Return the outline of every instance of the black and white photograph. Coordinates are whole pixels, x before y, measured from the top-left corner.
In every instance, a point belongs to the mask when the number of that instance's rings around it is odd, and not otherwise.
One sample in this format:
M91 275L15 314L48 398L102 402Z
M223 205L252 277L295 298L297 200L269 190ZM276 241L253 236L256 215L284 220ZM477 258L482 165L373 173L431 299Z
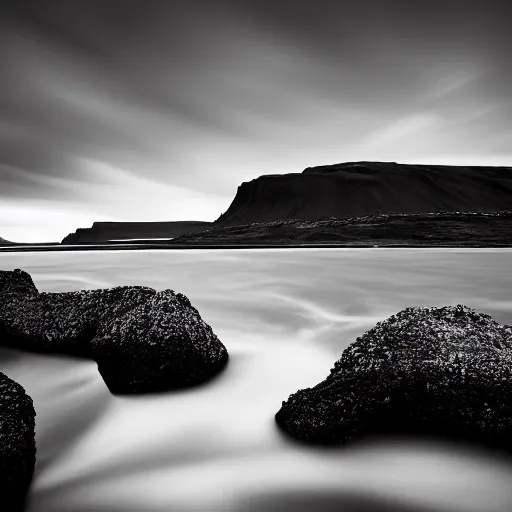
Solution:
M0 511L5 512L511 512L512 504L512 3L502 0L7 0L0 4Z

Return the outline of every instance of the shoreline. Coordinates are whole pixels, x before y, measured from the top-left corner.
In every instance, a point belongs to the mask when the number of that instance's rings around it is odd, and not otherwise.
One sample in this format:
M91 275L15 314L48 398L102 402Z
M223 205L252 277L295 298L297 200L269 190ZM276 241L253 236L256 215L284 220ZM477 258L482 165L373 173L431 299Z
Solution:
M451 249L455 248L480 249L491 248L495 249L504 248L512 248L512 243L458 243L430 244L402 243L391 244L359 243L349 243L301 244L180 244L119 244L69 245L51 244L17 245L0 247L0 253L21 252L58 252L81 251L126 250L215 250L237 249L239 250L248 249L295 249L343 248L420 248L429 249L444 248Z

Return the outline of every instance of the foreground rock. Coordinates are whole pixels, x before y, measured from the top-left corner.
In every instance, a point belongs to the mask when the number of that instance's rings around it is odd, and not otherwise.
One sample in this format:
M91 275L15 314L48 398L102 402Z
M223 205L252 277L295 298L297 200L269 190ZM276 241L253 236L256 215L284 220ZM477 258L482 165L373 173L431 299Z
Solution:
M276 415L277 422L287 432L298 439L315 443L343 443L362 436L387 433L433 435L447 438L475 441L511 450L512 446L512 329L497 323L491 317L459 305L455 307L427 308L408 308L378 324L346 349L325 380L313 388L301 390L290 396Z
M170 290L160 292L144 287L125 287L64 293L39 293L28 274L20 270L0 273L0 344L35 352L66 354L91 358L97 361L99 370L112 393L135 393L159 391L198 384L213 376L224 366L228 357L226 349L185 296Z
M25 392L24 388L0 372L0 479L1 509L7 512L20 512L24 509L25 499L34 471L36 451L35 440L35 413L32 400Z

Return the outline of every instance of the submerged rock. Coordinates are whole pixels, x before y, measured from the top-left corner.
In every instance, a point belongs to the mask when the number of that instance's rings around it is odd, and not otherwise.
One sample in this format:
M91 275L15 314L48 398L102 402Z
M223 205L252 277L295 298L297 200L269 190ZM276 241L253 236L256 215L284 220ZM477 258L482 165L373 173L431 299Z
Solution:
M136 286L62 293L39 293L26 272L16 270L12 272L0 272L0 344L26 350L47 353L69 354L96 360L101 374L112 393L134 393L160 391L197 384L216 374L226 363L228 356L226 349L185 296L170 290L158 293L151 288Z
M290 396L276 415L276 422L287 432L300 440L316 443L344 443L363 436L378 434L434 435L452 439L476 441L510 450L512 445L512 329L499 324L489 316L460 305L454 307L408 308L379 323L346 349L325 380L313 388L301 390Z
M32 400L25 392L23 387L0 372L0 477L1 509L7 512L21 512L24 508L25 500L34 472L36 452L35 437L35 413Z

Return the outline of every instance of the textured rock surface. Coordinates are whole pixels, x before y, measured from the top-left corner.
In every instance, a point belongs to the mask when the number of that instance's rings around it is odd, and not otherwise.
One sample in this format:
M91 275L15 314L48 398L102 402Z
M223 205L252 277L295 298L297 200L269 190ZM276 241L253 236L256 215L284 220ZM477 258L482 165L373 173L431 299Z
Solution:
M1 509L7 512L18 512L24 509L25 497L31 481L34 469L36 452L35 439L35 413L32 400L25 392L22 386L0 373L0 477Z
M201 318L197 310L192 307L187 297L170 289L155 294L147 300L128 310L125 314L116 316L111 321L103 323L98 335L92 341L94 355L98 363L99 370L108 386L114 392L129 388L133 392L143 392L170 387L175 388L193 385L207 380L212 374L223 366L227 358L227 351L217 338L210 327Z
M38 292L30 275L19 269L12 271L0 271L0 293L3 299L10 297L14 294L37 294Z
M497 323L490 317L460 305L455 307L425 308L408 308L378 324L346 349L325 380L313 388L301 390L290 396L276 415L277 422L286 431L298 439L316 443L343 443L364 435L387 433L438 435L448 438L476 441L510 450L512 445L512 329Z
M116 393L133 393L157 391L197 384L208 379L223 367L228 357L226 349L185 296L170 290L158 293L150 288L136 286L63 293L39 293L27 273L17 270L11 272L0 272L0 344L37 352L67 354L95 359L98 363L99 370L110 390Z

